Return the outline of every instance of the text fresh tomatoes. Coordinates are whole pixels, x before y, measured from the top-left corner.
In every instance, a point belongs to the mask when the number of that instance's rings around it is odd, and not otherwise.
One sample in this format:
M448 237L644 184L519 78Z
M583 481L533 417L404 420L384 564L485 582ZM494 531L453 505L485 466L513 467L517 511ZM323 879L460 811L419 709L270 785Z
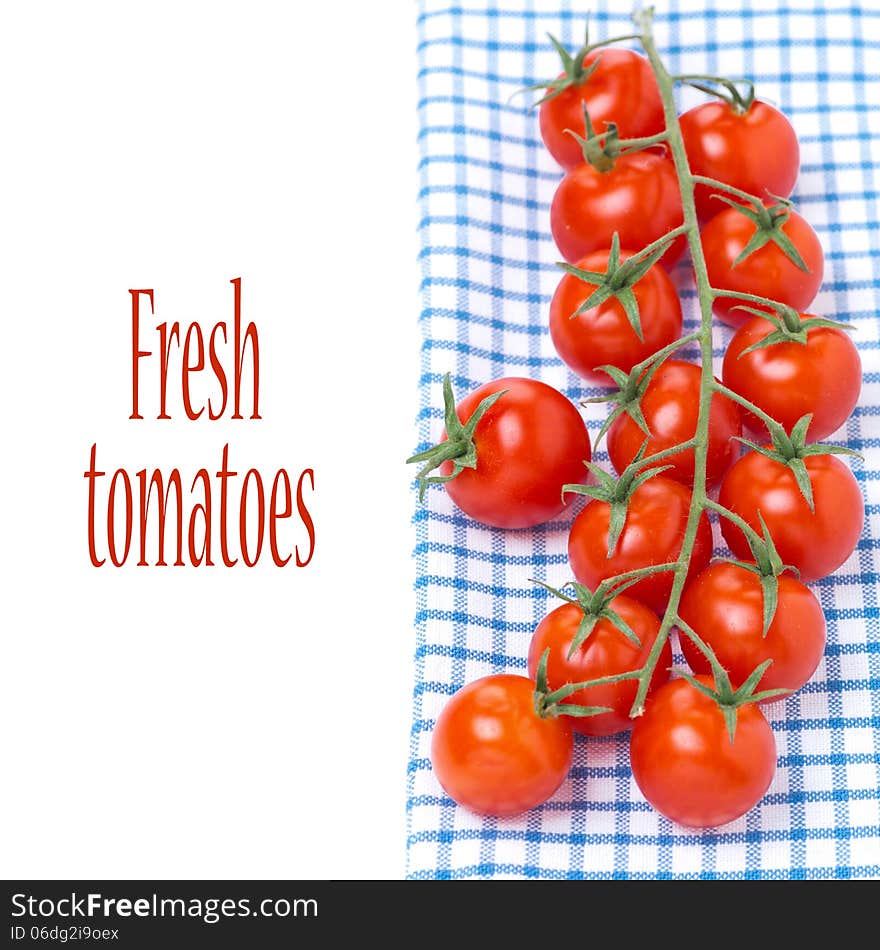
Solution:
M644 469L652 465L650 456L694 437L698 418L701 369L698 365L670 358L657 369L645 390L640 403L645 421L651 434L649 439L628 413L622 413L610 427L607 437L607 448L614 468L620 474L634 459L647 438ZM742 434L741 414L738 406L725 396L715 393L710 403L708 452L706 474L707 484L711 485L718 481L739 453L738 444L734 439ZM662 458L656 465L674 466L663 474L687 484L693 484L695 460L693 448Z
M618 233L621 247L635 253L683 223L683 214L675 167L668 157L658 152L643 151L619 156L610 170L602 172L588 164L581 164L567 174L557 188L551 203L550 217L551 231L559 251L568 262L573 263L594 251L610 247L614 232ZM677 237L662 259L664 266L671 266L684 249L684 237Z
M779 422L787 432L806 414L813 415L806 435L809 442L824 439L839 428L849 417L857 403L861 386L861 364L857 348L844 330L828 327L810 327L810 321L817 319L808 313L800 316L807 334L806 343L784 341L747 353L743 352L777 330L771 323L759 317L753 318L739 328L732 338L725 354L722 374L724 383ZM766 428L752 413L744 413L744 420L751 429L766 435Z
M554 794L567 776L571 763L573 744L568 718L541 717L536 713L534 699L535 683L522 676L498 674L475 680L455 693L440 713L434 728L431 751L433 770L440 784L457 803L477 813L495 816L515 815L541 804Z
M791 575L785 574L778 578L778 597L777 608L767 633L763 635L763 617L764 597L760 576L736 564L719 562L711 565L688 583L683 593L678 614L714 652L721 665L728 673L734 687L740 686L759 665L768 659L773 661L761 679L758 689L767 690L782 688L796 691L812 677L821 659L825 643L825 619L818 600L806 586ZM709 661L687 636L682 634L679 639L685 658L695 673L711 673Z
M731 741L723 713L717 703L683 679L676 679L659 688L646 705L645 713L635 720L631 736L630 756L633 775L641 791L650 804L669 819L687 827L717 827L737 819L757 804L769 788L776 769L776 749L772 730L757 705L748 704L738 707L735 739ZM701 681L711 687L712 678L702 677Z
M603 49L588 53L583 62L588 67L598 60L598 64L587 80L580 84L571 86L539 107L540 132L550 153L564 168L569 169L583 162L582 150L577 141L564 130L570 129L584 136L583 104L586 103L595 130L602 133L610 122L617 124L619 135L624 138L642 137L661 132L664 127L663 107L656 81L648 61L637 53L627 50Z
M716 179L762 199L770 195L787 198L794 188L799 170L799 149L797 137L791 124L783 114L766 102L754 101L746 112L739 112L726 102L710 101L693 108L679 118L690 169L693 174ZM699 217L706 219L724 210L728 205L710 196L714 194L729 195L725 191L698 184L695 188L695 199Z
M691 502L691 491L676 480L657 475L639 486L629 499L625 525L612 556L608 557L609 502L594 499L585 506L572 524L568 545L570 566L577 580L594 591L604 579L632 570L676 561L680 553ZM627 595L640 600L660 615L665 611L673 581L671 571L648 575L626 590ZM708 564L712 551L712 529L704 512L700 518L689 569L690 577L699 572Z
M608 384L609 378L605 372L595 372L598 366L613 365L627 373L635 365L680 336L682 325L681 305L675 287L663 268L655 264L632 288L638 307L643 339L639 339L628 318L622 304L613 295L597 306L573 316L597 287L569 273L563 276L551 301L549 323L551 338L560 357L576 374L585 379ZM608 251L604 249L586 256L577 262L577 268L586 271L604 273L608 258ZM625 250L621 255L622 261L632 256Z
M569 659L568 653L585 613L577 604L564 604L551 611L537 627L531 640L528 657L528 675L535 677L541 657L548 648L547 679L550 691L566 685L640 669L644 665L659 630L660 622L656 614L641 603L625 595L619 595L608 605L629 626L641 643L640 649L607 617L600 617L587 638ZM572 693L564 702L584 706L608 706L612 711L594 716L569 717L573 729L586 735L608 735L629 729L632 723L629 714L636 695L637 683L634 679L592 687ZM672 662L671 646L667 640L652 678L651 690L667 680Z
M584 464L591 456L589 435L578 409L560 392L540 381L524 378L508 377L485 384L466 396L457 407L458 417L464 424L484 397L506 390L480 419L473 436L476 453L476 468L466 468L445 485L449 495L462 511L484 524L506 528L520 528L536 525L557 516L566 506L561 494L563 484L584 482L588 474ZM440 469L442 475L452 474L452 462L446 461Z
M756 224L735 208L727 207L709 221L701 231L701 239L710 283L714 288L756 295L789 305L799 311L807 310L820 289L823 275L824 257L818 237L807 221L794 211L781 227L800 254L808 270L801 270L774 241L770 241L734 266L734 262L756 232ZM747 312L730 309L744 301L720 295L713 303L713 312L726 323L737 327L751 317Z
M794 473L788 466L750 450L731 467L720 486L719 503L741 517L760 535L762 531L758 516L760 512L784 564L797 568L802 581L809 582L823 578L834 571L852 554L860 538L864 517L864 504L858 484L848 467L832 455L809 456L803 460L809 477L815 510L811 511L797 484ZM727 519L721 518L723 536L734 554L743 560L752 556L743 532Z

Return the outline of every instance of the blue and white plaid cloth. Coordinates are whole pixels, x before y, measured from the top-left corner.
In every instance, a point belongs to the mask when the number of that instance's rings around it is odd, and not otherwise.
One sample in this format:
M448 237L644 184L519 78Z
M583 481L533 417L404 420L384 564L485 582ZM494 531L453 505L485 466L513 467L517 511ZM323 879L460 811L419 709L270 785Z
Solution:
M764 800L750 814L718 831L695 832L671 824L647 805L630 776L627 736L577 742L572 775L550 803L516 820L476 818L446 797L430 769L430 737L435 718L446 700L463 684L493 672L524 672L530 633L554 604L531 576L559 586L569 579L566 554L568 520L517 533L483 528L456 510L442 488L432 488L416 511L416 675L408 802L408 876L412 878L880 878L880 627L877 584L880 535L880 108L880 6L872 0L667 0L658 0L655 27L657 45L671 71L753 77L760 96L777 104L791 117L800 138L802 165L794 198L821 238L826 258L825 283L812 311L852 323L863 362L864 386L856 413L834 438L864 454L850 463L866 495L866 527L857 551L835 575L813 586L829 622L826 655L811 682L789 699L767 707L779 752L777 776ZM560 63L545 34L553 33L572 51L580 46L588 13L593 40L632 31L625 3L589 0L582 6L558 0L421 0L419 18L420 214L422 289L422 368L417 438L424 448L443 430L441 380L449 370L458 397L485 381L508 374L538 377L577 400L596 393L568 371L555 354L547 328L549 299L560 276L549 228L549 204L561 173L540 140L536 115L515 89L556 75ZM687 329L696 326L695 295L684 264L674 272L683 290ZM594 436L605 411L593 406L583 412ZM720 358L730 331L716 329L716 358ZM686 107L703 97L686 93L680 104Z

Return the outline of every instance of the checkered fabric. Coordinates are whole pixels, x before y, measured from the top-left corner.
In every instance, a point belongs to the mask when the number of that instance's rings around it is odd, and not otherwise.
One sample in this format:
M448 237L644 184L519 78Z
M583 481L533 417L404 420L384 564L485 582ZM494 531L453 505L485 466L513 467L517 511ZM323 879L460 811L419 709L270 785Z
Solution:
M458 807L444 794L430 769L430 736L442 704L463 684L493 672L524 672L530 633L554 604L529 577L560 585L570 578L566 555L568 520L511 533L480 526L455 509L442 487L432 487L423 505L415 504L416 671L408 801L408 877L417 878L847 878L880 876L880 636L878 629L877 553L880 542L880 224L880 6L872 0L667 0L658 0L655 27L656 44L671 71L753 77L761 97L778 104L792 120L800 139L802 165L794 199L822 239L826 259L825 282L812 311L853 323L865 370L861 402L850 421L832 438L864 453L850 463L866 495L866 527L857 551L835 575L813 586L828 620L826 657L810 682L794 696L766 707L780 753L775 780L763 801L745 817L716 831L695 832L670 823L648 806L630 775L627 737L577 741L572 776L549 803L516 820L481 819ZM485 381L509 374L540 378L576 400L599 393L569 372L556 355L547 330L548 304L560 275L549 227L549 205L561 172L544 148L527 97L510 97L518 88L557 75L559 60L545 34L553 33L573 52L581 43L588 12L593 40L631 31L628 3L594 1L582 7L558 0L421 0L418 19L421 207L422 337L418 441L424 449L443 431L441 380L449 370L458 398ZM683 298L687 330L696 327L695 294L686 263L673 271ZM605 413L602 406L582 410L594 436ZM719 360L730 332L718 327L714 346ZM683 108L704 97L682 93ZM608 466L604 446L596 460Z

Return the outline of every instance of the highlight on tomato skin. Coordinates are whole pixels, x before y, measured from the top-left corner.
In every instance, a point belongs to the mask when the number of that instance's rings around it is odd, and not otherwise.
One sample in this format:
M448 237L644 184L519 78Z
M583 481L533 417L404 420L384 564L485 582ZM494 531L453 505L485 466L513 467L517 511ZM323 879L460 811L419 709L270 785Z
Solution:
M460 805L477 814L499 817L515 816L543 803L555 794L569 774L573 751L572 731L566 717L540 717L535 710L535 683L526 677L510 674L494 674L469 683L453 695L438 716L432 737L431 756L434 773L444 790Z
M776 770L777 752L772 730L757 704L739 706L734 740L730 737L724 717L717 703L683 679L674 679L658 689L646 706L644 714L636 719L631 733L630 758L634 780L647 801L665 817L685 827L712 828L723 826L741 817L758 804L770 787ZM712 677L697 677L706 686L713 686Z

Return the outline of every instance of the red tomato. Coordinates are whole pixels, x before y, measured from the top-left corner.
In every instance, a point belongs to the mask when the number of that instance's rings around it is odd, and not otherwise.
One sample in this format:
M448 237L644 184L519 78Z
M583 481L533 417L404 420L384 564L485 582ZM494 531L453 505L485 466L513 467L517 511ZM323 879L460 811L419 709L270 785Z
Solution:
M501 817L515 815L541 804L554 794L566 778L571 764L573 745L571 729L566 717L542 718L535 711L534 696L535 684L526 677L497 673L472 682L455 693L440 713L433 732L431 754L434 773L446 792L459 804L476 813Z
M612 557L607 558L610 503L594 499L586 505L572 524L568 545L570 566L577 580L593 590L606 578L644 567L676 561L680 553L691 502L691 491L679 482L658 474L639 486L631 496L625 524ZM671 571L646 576L625 591L627 595L641 601L660 615L665 611L673 581ZM700 572L709 562L713 543L711 526L705 513L700 518L689 569L690 577Z
M613 295L599 305L572 317L597 286L568 273L563 276L551 301L549 322L551 338L560 357L573 371L583 378L607 385L610 380L605 372L595 372L595 367L612 364L627 373L635 365L680 336L682 327L682 310L675 287L663 268L655 264L632 288L638 307L643 340L639 340L620 302ZM608 249L592 253L578 261L577 267L586 271L605 272L608 260ZM621 261L631 257L631 252L623 251Z
M783 563L799 569L801 581L812 582L831 574L852 554L860 538L864 517L864 504L858 484L850 469L833 455L808 456L804 461L811 485L815 511L811 511L796 482L794 474L788 466L750 450L731 467L720 486L719 503L741 517L760 535L762 531L758 515L760 511ZM723 536L734 554L742 560L752 556L744 534L726 518L721 518Z
M792 306L799 311L806 310L820 289L823 275L824 255L816 233L803 217L793 210L781 230L791 239L808 268L808 272L801 270L774 241L770 241L734 267L733 263L756 231L756 225L735 208L727 207L709 221L701 231L701 238L710 284L717 289L753 294ZM744 302L733 298L721 296L714 300L713 311L723 322L738 327L750 318L747 312L729 309Z
M462 511L484 524L505 528L531 527L557 516L567 506L562 498L562 485L585 482L588 474L584 463L591 458L589 435L578 409L560 392L540 381L524 378L508 377L485 384L466 396L455 409L464 424L483 398L502 390L508 390L488 410L479 422L474 433L477 461L476 468L463 470L445 486L451 498ZM446 461L440 469L442 475L452 474L453 465Z
M680 126L692 174L716 179L762 199L769 194L787 198L794 188L799 168L799 148L796 134L790 122L780 111L763 101L756 100L745 113L738 112L728 104L720 101L705 102L680 116ZM722 190L698 184L694 190L698 215L706 220L728 206L710 195L715 194L729 195Z
M598 58L600 64L583 84L570 87L554 98L542 103L539 112L541 134L550 153L567 170L584 162L581 147L565 130L569 129L584 136L583 102L586 104L596 132L605 131L608 122L616 123L621 138L640 138L661 132L665 126L662 102L653 72L646 58L630 50L608 48L591 52L582 60L587 67Z
M631 736L630 753L633 776L644 796L653 807L671 820L688 827L717 827L737 819L757 804L768 790L776 769L776 746L771 728L757 704L746 704L738 708L735 738L731 741L723 715L718 705L683 679L676 679L660 687L646 706L645 713L635 721ZM700 677L701 681L711 687L712 678Z
M551 611L537 627L531 641L528 656L528 674L534 678L542 655L549 648L547 668L548 687L552 691L565 685L636 670L644 666L659 630L660 620L654 612L624 593L614 598L609 605L631 629L642 644L640 649L606 617L600 617L588 637L570 659L568 653L585 613L576 604L564 604ZM566 703L587 706L608 706L613 711L589 717L568 717L573 730L587 735L604 736L627 730L632 724L629 714L637 692L637 681L631 680L579 690L563 701ZM652 677L650 691L667 680L672 662L672 650L668 638Z
M621 247L637 252L683 223L683 214L677 177L672 161L663 154L653 151L641 151L619 156L611 170L602 173L589 164L581 164L567 174L557 188L551 203L550 220L552 234L560 253L572 264L593 251L610 247L614 232L618 233ZM685 238L679 235L660 261L668 268L677 260L685 246Z
M745 568L729 563L719 562L713 564L687 584L679 606L679 615L713 650L722 667L727 671L735 688L742 684L757 667L768 659L773 660L757 687L759 691L781 688L797 691L810 679L822 658L825 642L825 619L817 599L804 584L786 573L778 578L778 595L777 608L766 636L762 635L764 596L759 576ZM711 667L704 655L686 635L680 635L681 648L690 667L697 673L710 674Z
M699 406L701 367L684 361L671 359L666 361L656 370L641 399L641 408L651 436L648 441L643 468L651 467L651 455L692 438L696 431ZM738 443L732 440L742 434L741 414L738 406L728 398L716 393L710 403L707 467L707 484L711 485L719 480L738 454ZM610 427L607 437L607 447L612 464L619 475L632 462L647 437L635 421L626 413L622 413ZM687 484L693 484L695 461L694 450L688 449L658 461L656 465L674 465L664 475Z
M725 354L722 375L725 384L782 424L788 432L803 415L813 414L806 438L811 442L824 439L844 424L858 401L862 378L859 354L848 334L840 329L825 327L810 328L809 321L817 319L809 314L801 314L807 333L807 343L782 342L742 355L744 351L777 330L769 321L756 316L741 326L734 335ZM753 430L766 437L767 429L752 413L744 413L744 421Z

